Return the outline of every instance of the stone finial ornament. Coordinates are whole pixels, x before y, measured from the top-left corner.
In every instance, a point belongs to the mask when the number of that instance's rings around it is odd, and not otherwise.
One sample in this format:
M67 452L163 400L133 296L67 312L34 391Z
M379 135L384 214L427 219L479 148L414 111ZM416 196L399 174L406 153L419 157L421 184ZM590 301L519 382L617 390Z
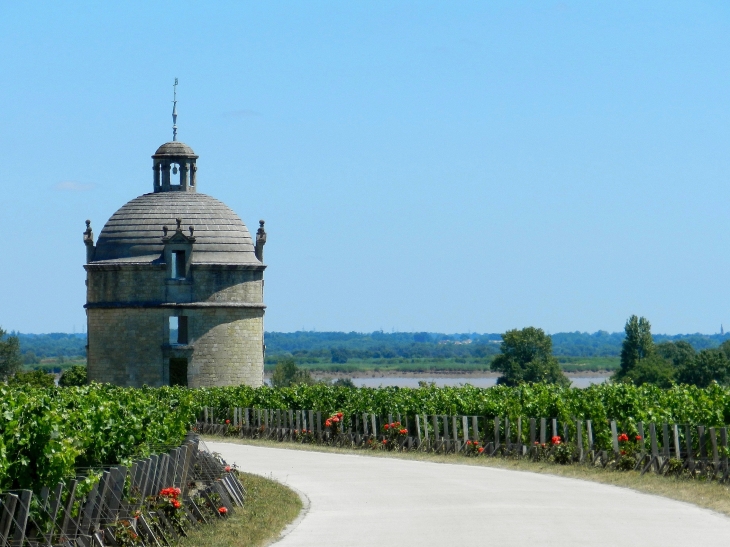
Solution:
M261 262L263 262L263 254L264 246L266 242L266 233L264 229L265 220L259 220L260 225L256 233L255 254L256 258Z
M190 237L193 237L194 235L194 228L193 226L189 226L189 229Z
M95 253L96 249L94 243L94 238L90 220L86 220L86 229L83 234L83 240L86 247L86 259L87 263L91 262L94 258Z
M166 238L167 238L168 234L168 227L166 225L162 227L163 233L163 237Z
M93 231L91 227L91 223L90 219L85 221L86 227L86 229L83 234L83 239L85 244L88 245L92 245L94 244L93 237Z
M180 218L176 218L176 231L178 232L182 232L182 230L181 225L182 221Z

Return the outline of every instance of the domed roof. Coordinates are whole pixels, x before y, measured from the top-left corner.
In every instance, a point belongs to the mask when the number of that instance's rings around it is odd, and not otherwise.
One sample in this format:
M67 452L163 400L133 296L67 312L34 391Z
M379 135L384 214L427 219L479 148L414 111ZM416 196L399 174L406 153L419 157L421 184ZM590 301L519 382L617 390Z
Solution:
M197 157L191 147L179 141L171 141L160 146L155 153L153 157L158 156L192 156Z
M163 192L142 195L128 202L112 215L99 235L93 262L149 263L162 260L163 242L163 226L167 226L173 234L177 218L181 219L184 233L188 234L188 226L193 226L196 240L193 246L192 262L200 264L261 264L256 257L251 236L247 228L238 216L222 202L205 194L185 192Z

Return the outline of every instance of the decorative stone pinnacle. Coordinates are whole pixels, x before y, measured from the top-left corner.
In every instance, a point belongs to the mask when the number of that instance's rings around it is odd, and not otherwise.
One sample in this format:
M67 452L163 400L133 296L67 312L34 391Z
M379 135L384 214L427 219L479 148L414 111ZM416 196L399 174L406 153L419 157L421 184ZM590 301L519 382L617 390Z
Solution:
M193 237L194 233L194 228L193 226L189 226L189 228L190 236Z
M182 231L181 224L182 220L180 218L176 218L176 223L177 225L176 230L177 232L181 232Z
M91 227L91 223L90 219L85 221L86 226L86 230L83 234L83 239L85 244L88 245L93 245L93 232Z
M168 228L166 225L162 227L163 231L164 237L167 237L168 232Z
M265 220L259 220L260 226L258 229L256 234L255 253L256 258L261 262L263 262L263 254L264 246L266 242L266 233L264 229Z

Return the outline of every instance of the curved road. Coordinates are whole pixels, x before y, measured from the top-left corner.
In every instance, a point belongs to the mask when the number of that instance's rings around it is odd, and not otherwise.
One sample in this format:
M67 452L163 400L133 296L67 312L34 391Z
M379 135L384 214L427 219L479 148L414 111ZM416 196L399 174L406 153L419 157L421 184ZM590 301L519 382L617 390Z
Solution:
M276 547L348 547L381 545L432 546L445 547L470 545L598 546L725 547L730 545L730 518L692 505L613 486L553 476L475 466L280 449L222 443L207 443L210 449L245 471L271 477L306 494L311 503L309 511L293 530L278 543Z

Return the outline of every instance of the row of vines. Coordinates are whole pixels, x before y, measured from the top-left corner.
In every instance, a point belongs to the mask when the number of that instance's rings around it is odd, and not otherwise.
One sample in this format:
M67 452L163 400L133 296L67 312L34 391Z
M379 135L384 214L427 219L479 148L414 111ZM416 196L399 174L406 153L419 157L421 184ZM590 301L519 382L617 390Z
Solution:
M42 485L54 485L60 480L92 468L122 463L135 457L146 456L168 446L181 444L196 414L195 391L169 388L154 389L150 388L130 389L98 384L75 388L52 388L10 387L0 383L0 491L11 489L26 488L39 492Z
M183 388L122 388L98 384L76 388L50 388L10 387L0 383L0 489L29 488L38 491L42 485L52 485L85 469L121 463L181 442L203 406L212 407L223 417L232 407L307 410L320 410L324 415L342 411L346 416L365 412L381 415L443 414L517 418L544 417L566 421L592 419L598 440L608 440L608 420L616 420L629 431L638 422L703 424L709 427L730 424L730 389L714 385L706 389L684 386L662 389L651 386L614 385L608 384L576 389L545 385L529 385L513 388L499 386L487 389L471 387L425 387L414 389L390 387L376 389L337 387L322 384L278 389L239 387L189 389Z

